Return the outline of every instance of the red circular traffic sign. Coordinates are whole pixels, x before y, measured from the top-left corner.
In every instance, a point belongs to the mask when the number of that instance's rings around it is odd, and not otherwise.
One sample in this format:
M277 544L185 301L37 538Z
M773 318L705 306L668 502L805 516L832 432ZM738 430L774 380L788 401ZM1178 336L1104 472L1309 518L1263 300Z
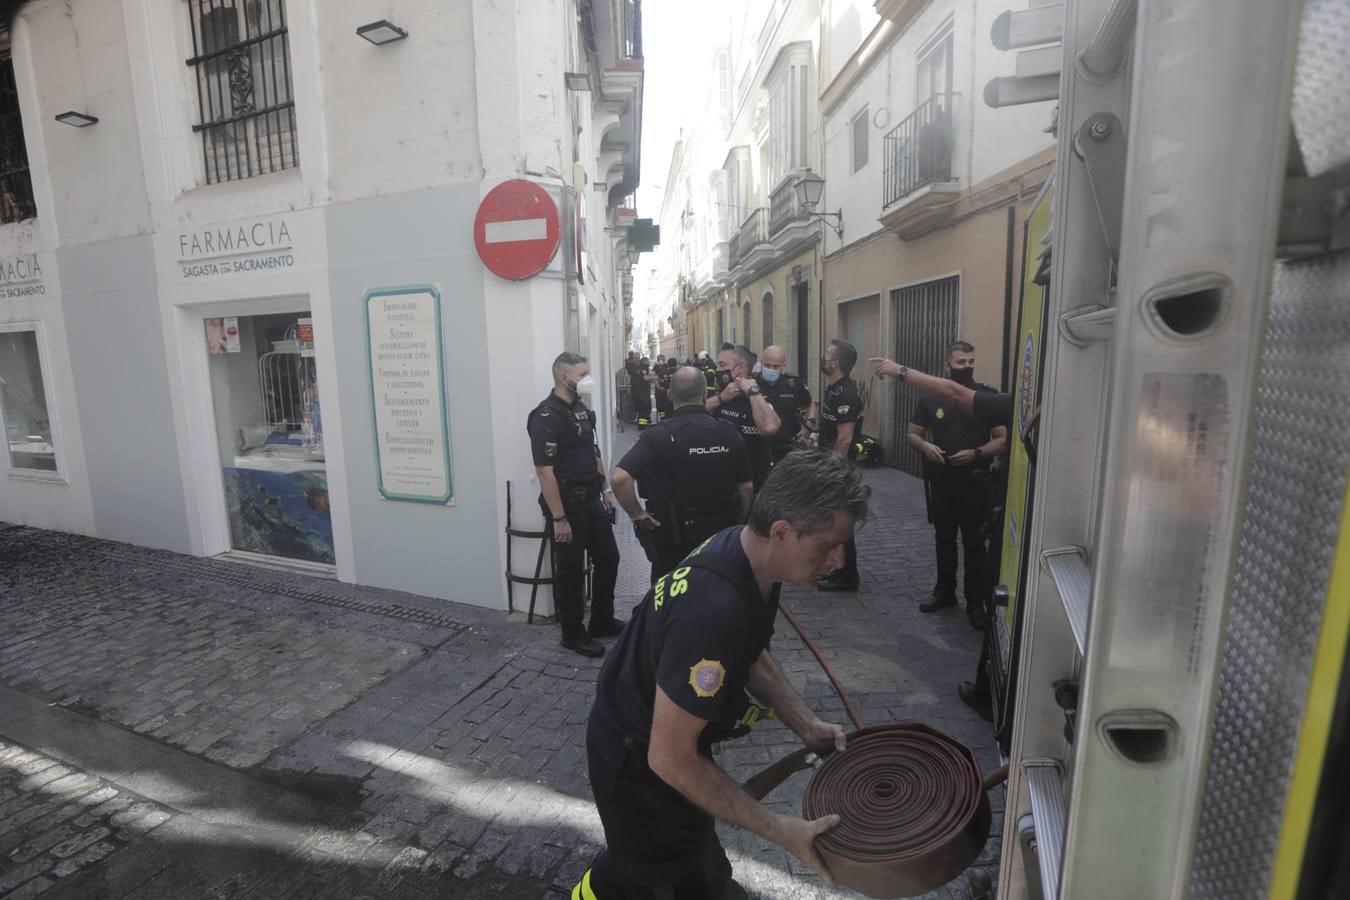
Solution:
M561 223L557 205L551 196L537 184L523 179L514 179L495 186L482 200L474 222L474 238L477 251L485 266L496 275L509 280L524 280L536 275L547 267L557 252L561 237Z

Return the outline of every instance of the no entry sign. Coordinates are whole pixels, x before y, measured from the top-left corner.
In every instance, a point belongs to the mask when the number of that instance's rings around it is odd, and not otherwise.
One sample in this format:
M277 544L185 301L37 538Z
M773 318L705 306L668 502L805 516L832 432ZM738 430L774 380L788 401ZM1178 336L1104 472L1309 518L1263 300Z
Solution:
M560 217L557 205L549 194L536 183L516 178L494 187L481 202L475 219L474 236L477 251L485 266L496 275L509 280L524 280L536 275L547 267L557 252L561 237Z

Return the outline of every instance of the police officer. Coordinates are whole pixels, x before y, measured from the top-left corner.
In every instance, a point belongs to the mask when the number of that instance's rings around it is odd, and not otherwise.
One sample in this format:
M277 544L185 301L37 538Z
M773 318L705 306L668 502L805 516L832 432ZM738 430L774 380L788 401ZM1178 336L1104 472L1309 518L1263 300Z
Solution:
M866 511L869 492L855 466L830 454L803 450L777 466L756 499L748 524L718 532L671 573L663 575L646 595L601 670L586 733L590 782L607 843L572 895L588 898L744 898L716 835L715 818L748 830L789 850L833 887L831 874L812 845L815 837L838 823L835 815L809 821L770 810L751 797L712 758L711 745L732 735L750 707L747 689L810 748L844 750L844 729L821 720L805 704L768 651L781 581L809 587L830 564L842 562L842 546Z
M541 490L540 503L553 539L554 563L554 599L562 629L562 646L588 657L604 656L604 647L595 638L618 635L624 625L614 617L614 592L620 558L611 522L612 495L605 487L604 464L595 441L595 413L587 407L581 396L593 394L595 386L585 357L565 351L553 363L554 390L528 415L527 428ZM589 552L593 565L590 629L583 626L585 553Z
M971 414L921 395L910 421L906 442L923 456L930 495L930 512L935 530L938 582L930 598L918 607L927 614L956 604L957 533L959 529L964 551L964 587L968 616L975 627L982 628L984 598L987 594L983 529L987 512L989 484L989 462L1003 452L1008 430L1003 426L990 427L977 423ZM946 364L949 379L978 393L996 394L995 388L974 382L975 349L966 341L956 341L950 346Z
M763 392L780 419L779 432L770 440L771 462L776 464L795 448L795 441L809 433L802 416L804 411L808 420L816 417L816 405L809 391L805 379L785 372L786 352L776 344L765 348L761 356L759 380Z
M857 361L857 351L850 343L837 338L832 340L821 359L821 370L826 380L820 412L818 446L850 460L856 459L857 439L862 433L863 414L862 402L858 386L849 375ZM857 591L859 583L855 542L850 537L845 547L844 565L830 573L817 584L817 590L849 592Z
M717 361L719 393L707 398L706 408L712 414L731 423L740 430L750 456L756 491L764 482L772 463L768 440L779 433L781 423L778 415L765 397L758 382L750 376L751 354L747 347L736 345L719 350Z
M936 377L883 357L871 358L880 377L892 376L912 386L937 406L959 409L972 416L977 426L993 431L998 428L1009 429L1013 422L1014 406L1012 394L1002 392L978 391L947 378ZM992 698L988 668L990 635L986 634L974 679L958 684L958 697L987 721L994 722ZM988 588L991 576L997 571L996 565L989 565L983 585Z
M668 419L646 430L619 463L611 478L617 500L629 515L652 564L652 582L676 567L697 545L714 534L743 520L753 497L751 462L739 431L729 423L713 418L704 408L704 377L698 369L684 366L674 373L669 391L674 410ZM646 503L645 509L638 504L635 479Z

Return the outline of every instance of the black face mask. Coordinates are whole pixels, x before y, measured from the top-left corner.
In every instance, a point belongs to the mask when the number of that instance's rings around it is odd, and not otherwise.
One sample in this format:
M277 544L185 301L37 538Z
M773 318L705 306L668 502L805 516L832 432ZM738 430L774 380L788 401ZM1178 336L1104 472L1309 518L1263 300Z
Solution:
M971 386L974 382L974 368L951 368L951 379L964 386Z
M824 375L828 376L832 374L832 362L825 357L822 357L820 361L820 370Z
M734 379L730 370L719 370L716 377L718 385L723 388L729 386Z

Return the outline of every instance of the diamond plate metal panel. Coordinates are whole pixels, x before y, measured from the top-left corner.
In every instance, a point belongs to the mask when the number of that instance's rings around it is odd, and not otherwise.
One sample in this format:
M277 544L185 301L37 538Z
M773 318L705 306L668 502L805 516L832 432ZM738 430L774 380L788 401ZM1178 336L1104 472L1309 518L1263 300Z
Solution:
M1295 130L1310 175L1320 175L1346 162L1350 157L1350 91L1346 91L1346 47L1350 45L1350 4L1343 0L1304 0L1299 39L1299 54L1292 108Z
M1210 753L1188 895L1195 900L1257 900L1265 897L1280 829L1289 774L1297 744L1310 667L1322 614L1350 453L1350 255L1339 258L1277 267L1259 385L1247 492Z

